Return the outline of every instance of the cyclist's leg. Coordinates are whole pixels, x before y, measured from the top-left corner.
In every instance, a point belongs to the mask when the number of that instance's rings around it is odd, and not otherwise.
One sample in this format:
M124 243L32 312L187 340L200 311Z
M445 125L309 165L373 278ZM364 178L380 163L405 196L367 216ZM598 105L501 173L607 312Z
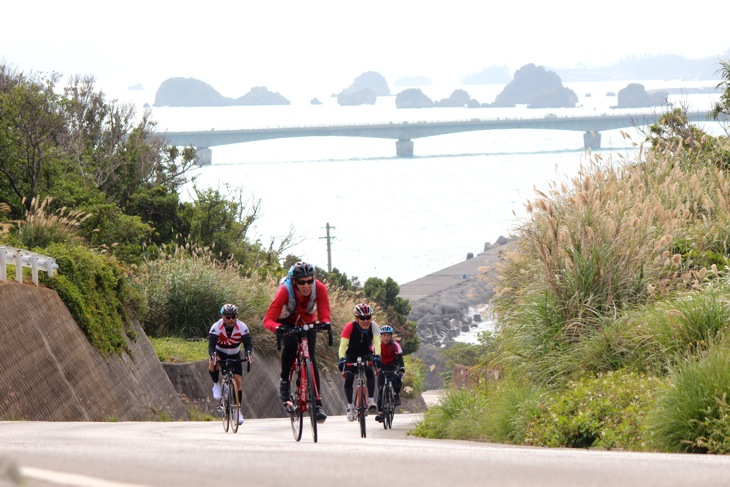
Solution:
M242 376L238 374L234 374L233 377L236 388L238 392L238 403L241 404L242 402Z
M289 377L292 365L296 357L298 344L296 337L292 335L287 335L282 338L283 344L281 356L281 371L279 389L280 400L287 402L290 388Z
M385 380L385 374L381 372L378 376L378 381L377 379L378 387L378 394L377 403L378 411L382 411L382 403L383 387ZM385 370L385 367L383 367L383 370Z
M348 405L352 405L353 399L353 393L354 371L354 367L346 367L344 374L344 392L346 400Z
M365 370L366 380L368 395L367 402L368 400L368 408L370 412L375 412L377 408L374 398L375 390L375 377L373 369L370 367L366 367Z
M402 387L403 383L400 374L396 373L393 377L393 388L395 397L395 401L396 405L400 405L401 400L400 399L400 394Z
M216 357L215 362L209 360L208 369L211 378L213 383L212 393L215 400L219 400L221 397L220 370L220 363L221 355L217 352L215 356Z

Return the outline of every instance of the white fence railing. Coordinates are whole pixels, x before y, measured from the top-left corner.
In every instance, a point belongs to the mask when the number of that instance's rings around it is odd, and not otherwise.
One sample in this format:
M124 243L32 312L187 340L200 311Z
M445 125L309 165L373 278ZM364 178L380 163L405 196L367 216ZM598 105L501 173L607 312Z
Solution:
M32 280L35 285L38 286L38 270L46 272L49 277L53 276L54 271L58 269L59 267L54 258L46 256L25 250L11 247L0 246L0 282L5 282L7 279L7 265L14 265L16 270L16 275L15 280L22 284L23 276L23 267L31 267Z

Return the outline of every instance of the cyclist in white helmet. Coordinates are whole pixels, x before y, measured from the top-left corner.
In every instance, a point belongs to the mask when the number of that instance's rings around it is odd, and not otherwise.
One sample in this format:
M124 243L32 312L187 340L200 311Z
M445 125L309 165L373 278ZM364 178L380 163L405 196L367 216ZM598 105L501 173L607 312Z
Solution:
M342 332L339 350L339 357L338 368L345 378L344 389L347 406L347 419L354 422L357 418L357 411L353 404L353 384L356 370L355 366L346 367L346 363L354 363L358 357L362 357L365 361L372 360L376 367L380 367L380 329L377 323L372 320L373 308L364 303L356 306L354 310L355 320L345 325ZM374 370L370 367L365 368L368 393L368 410L373 413L378 409L374 399L375 387Z
M213 382L213 398L219 401L221 397L221 385L219 381L220 374L219 370L221 358L241 359L241 345L243 345L248 360L253 363L252 352L252 343L250 331L245 323L237 319L238 313L238 307L232 304L224 304L220 310L221 318L210 327L208 338L209 372ZM234 373L233 378L237 388L239 404L242 404L242 362L236 362L233 366ZM243 413L239 412L238 419L240 425L244 420Z

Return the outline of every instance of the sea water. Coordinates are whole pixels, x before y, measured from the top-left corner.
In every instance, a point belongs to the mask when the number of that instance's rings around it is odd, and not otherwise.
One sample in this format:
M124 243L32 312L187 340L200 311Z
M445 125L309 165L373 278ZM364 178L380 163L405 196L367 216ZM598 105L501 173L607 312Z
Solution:
M250 207L259 203L259 212L250 236L267 247L294 230L293 245L285 251L325 269L330 265L363 283L368 277L392 278L401 285L457 263L484 250L485 244L513 233L525 215L524 204L535 197L535 190L548 191L550 183L571 179L592 156L608 160L633 159L644 136L638 128L602 132L602 148L589 153L583 149L583 132L551 130L490 130L414 139L414 157L397 158L394 140L347 137L308 137L242 143L212 148L213 164L193 170L198 188L215 187L224 191L226 183L242 189ZM343 124L566 116L658 112L664 109L616 110L610 107L618 102L614 94L629 83L615 82L565 84L580 97L577 109L476 108L395 109L395 97L380 97L374 106L340 107L334 98L321 98L322 105L310 105L309 97L301 96L287 106L176 108L151 108L160 131L202 130ZM696 110L708 110L719 95L687 95L670 95L669 102ZM717 81L644 81L645 89L716 86ZM492 102L503 86L459 86L480 102ZM453 88L426 87L421 90L435 100L448 97ZM137 104L154 102L154 93L134 92ZM191 198L190 184L183 189L183 199ZM710 132L718 132L717 123L708 123ZM390 88L395 94L404 88Z

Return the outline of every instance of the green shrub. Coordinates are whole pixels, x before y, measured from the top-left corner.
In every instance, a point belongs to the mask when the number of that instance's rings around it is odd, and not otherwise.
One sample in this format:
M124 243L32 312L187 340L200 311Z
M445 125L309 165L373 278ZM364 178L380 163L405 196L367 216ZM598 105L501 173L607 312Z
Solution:
M198 337L206 337L210 325L220 318L219 309L225 303L235 303L239 308L239 313L245 317L247 309L239 275L235 266L218 263L207 254L189 253L182 249L176 255L146 262L138 270L135 283L146 297L147 311L142 321L146 333L152 337L174 336L183 338Z
M136 337L131 326L128 311L135 314L139 309L139 303L132 289L128 286L125 274L114 258L99 254L86 247L72 244L53 244L40 252L55 258L59 266L58 272L50 279L45 273L40 275L41 282L48 287L56 290L78 325L82 329L93 346L101 352L108 353L128 350L126 338L134 339Z
M649 419L652 433L652 443L658 450L677 452L695 452L730 453L730 419L727 398L730 393L730 351L725 344L712 346L705 356L679 364L672 373L670 385L657 400L657 404Z
M418 396L423 392L424 382L424 370L423 361L412 355L405 355L404 359L406 374L403 380L403 384L402 393L403 397L413 398Z
M583 448L594 447L610 449L621 448L636 450L645 449L644 442L643 420L647 415L653 403L652 398L660 383L658 379L640 375L633 372L617 371L607 373L594 378L587 378L569 383L567 389L544 395L537 414L527 428L526 442L533 445L555 447L572 447Z
M533 417L538 413L540 397L543 393L543 389L527 381L515 378L508 378L488 384L488 395L489 407L486 413L484 434L489 441L517 444L523 444L527 436L527 428Z
M417 436L430 438L451 439L483 440L484 423L486 419L486 413L489 407L489 402L484 395L468 389L460 389L456 390L450 390L442 396L440 404L429 409L425 412L423 420L415 426L413 433Z

